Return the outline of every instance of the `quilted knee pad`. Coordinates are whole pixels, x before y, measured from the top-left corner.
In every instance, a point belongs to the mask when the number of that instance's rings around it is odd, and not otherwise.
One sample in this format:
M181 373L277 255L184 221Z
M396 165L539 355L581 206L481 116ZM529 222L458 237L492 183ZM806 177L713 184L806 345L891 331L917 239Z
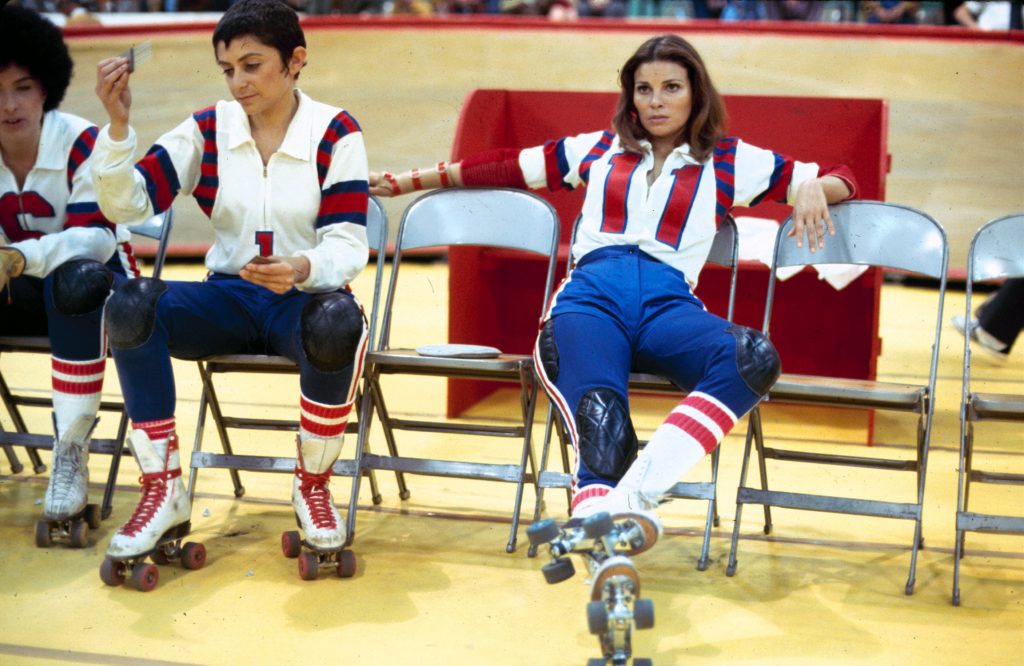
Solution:
M158 300L168 287L161 279L139 278L128 281L114 292L107 304L105 315L108 339L112 347L126 349L136 348L146 343L152 335L155 324L155 315Z
M620 479L637 456L638 440L625 402L616 392L606 388L598 388L585 393L576 410L575 417L579 438L580 454L583 462L589 470L602 477L613 479Z
M102 307L108 296L113 283L113 274L105 265L93 260L72 260L61 265L54 271L53 282L53 302L58 311L66 315L81 315L96 311Z
M302 309L300 327L302 347L307 358L316 369L325 372L337 372L352 364L365 327L365 318L361 309L353 298L339 293L326 293L313 296Z
M744 326L733 325L727 329L736 339L736 360L738 373L750 390L758 395L765 395L777 380L781 372L781 361L776 349L770 340L760 332Z

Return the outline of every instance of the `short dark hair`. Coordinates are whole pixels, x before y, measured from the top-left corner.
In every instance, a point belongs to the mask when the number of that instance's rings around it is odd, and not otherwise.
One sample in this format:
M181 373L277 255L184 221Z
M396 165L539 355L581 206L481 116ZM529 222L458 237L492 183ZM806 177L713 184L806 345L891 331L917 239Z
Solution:
M693 156L701 161L707 159L717 142L724 136L727 122L727 116L723 100L711 80L705 64L696 49L686 40L676 35L664 34L650 39L643 43L623 66L620 75L621 90L613 125L623 147L634 152L640 152L639 141L650 138L637 117L637 111L633 102L636 71L641 65L656 61L673 62L680 65L688 72L692 98L691 114L679 137L679 143L688 142Z
M286 67L297 47L305 47L306 43L303 31L300 26L297 13L282 0L239 0L226 11L218 22L212 37L212 43L215 49L218 43L230 44L235 38L251 35L263 44L274 48L281 54L282 62Z
M73 63L63 39L61 30L46 18L32 10L16 5L5 5L0 8L0 69L15 65L26 69L32 77L39 81L45 92L44 113L56 109L63 99L72 77Z

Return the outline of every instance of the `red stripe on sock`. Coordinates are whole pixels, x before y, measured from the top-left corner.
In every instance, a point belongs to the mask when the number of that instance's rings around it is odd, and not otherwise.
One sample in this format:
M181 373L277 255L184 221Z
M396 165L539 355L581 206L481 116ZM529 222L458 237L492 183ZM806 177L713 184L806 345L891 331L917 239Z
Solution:
M174 435L176 427L175 418L171 418L145 422L137 422L133 423L133 427L144 431L151 440L168 439Z
M719 441L715 434L699 421L687 415L672 411L666 419L664 423L675 426L698 442L706 452L711 452L717 445Z
M573 496L571 506L571 513L582 501L597 497L602 497L607 495L610 490L607 486L600 485L598 486L589 486L582 489L577 494Z
M341 405L325 405L313 402L302 396L300 398L300 408L303 414L324 419L332 420L347 417L350 413L352 409L352 403L348 403Z
M689 396L680 404L691 407L699 411L714 421L723 432L723 436L729 432L735 424L735 419L718 405L711 401L700 396Z
M56 392L73 395L90 395L102 392L103 379L87 382L73 382L60 379L53 377L52 382L52 388Z
M81 362L70 362L51 357L51 364L53 372L75 376L83 376L99 374L105 371L106 358L93 361Z

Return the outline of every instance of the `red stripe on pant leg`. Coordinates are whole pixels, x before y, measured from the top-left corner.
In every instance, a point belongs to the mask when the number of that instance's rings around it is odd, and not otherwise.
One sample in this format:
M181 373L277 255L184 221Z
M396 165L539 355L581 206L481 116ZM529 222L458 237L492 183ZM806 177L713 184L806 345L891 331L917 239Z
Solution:
M698 442L706 452L711 452L717 445L719 441L715 434L699 421L687 415L676 412L672 412L663 423L675 426Z

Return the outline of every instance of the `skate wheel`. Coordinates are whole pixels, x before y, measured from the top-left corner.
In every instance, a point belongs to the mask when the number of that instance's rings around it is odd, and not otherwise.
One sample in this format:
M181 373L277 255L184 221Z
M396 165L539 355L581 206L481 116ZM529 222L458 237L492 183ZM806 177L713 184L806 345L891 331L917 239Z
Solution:
M116 561L106 557L100 567L100 578L106 585L114 587L121 585L125 579L124 566L122 562Z
M301 537L298 531L284 531L281 536L281 540L282 552L286 558L297 558L301 552Z
M305 551L300 554L298 558L298 566L301 580L314 580L318 577L319 569L319 557L316 553Z
M611 532L614 528L615 524L610 514L606 512L601 512L583 519L582 526L585 534L588 538L595 539L599 538Z
M608 613L603 601L592 601L587 603L587 617L589 633L593 635L602 635L606 632L608 624Z
M41 520L36 523L35 540L37 547L44 548L49 548L52 544L50 522L45 520Z
M184 569L191 570L196 570L201 568L205 565L206 555L205 547L202 543L189 542L183 545L181 553L181 562Z
M85 512L85 520L90 529L97 529L101 526L102 516L102 511L100 506L95 504L87 504Z
M83 548L88 545L89 527L89 523L82 521L76 521L72 523L69 535L71 546L77 548Z
M654 605L652 599L635 599L633 612L634 616L634 622L637 629L648 629L654 627Z
M344 550L339 553L338 559L337 570L338 576L342 578L352 577L356 572L356 568L357 562L355 554L349 550Z
M547 583L551 584L555 584L571 578L575 574L575 569L571 560L567 559L557 559L542 566L542 572Z
M531 525L527 530L527 535L531 546L535 547L553 540L558 537L560 533L560 529L552 519L546 519Z
M648 658L635 658L633 661L633 666L653 666L653 661Z
M587 666L606 666L607 660L600 658L590 658L588 662Z
M159 576L159 570L155 565L141 562L134 566L131 573L130 582L131 586L135 589L142 592L148 592L155 588L158 582Z
M159 546L150 553L150 557L153 562L159 565L166 565L170 563L171 559L164 546Z

